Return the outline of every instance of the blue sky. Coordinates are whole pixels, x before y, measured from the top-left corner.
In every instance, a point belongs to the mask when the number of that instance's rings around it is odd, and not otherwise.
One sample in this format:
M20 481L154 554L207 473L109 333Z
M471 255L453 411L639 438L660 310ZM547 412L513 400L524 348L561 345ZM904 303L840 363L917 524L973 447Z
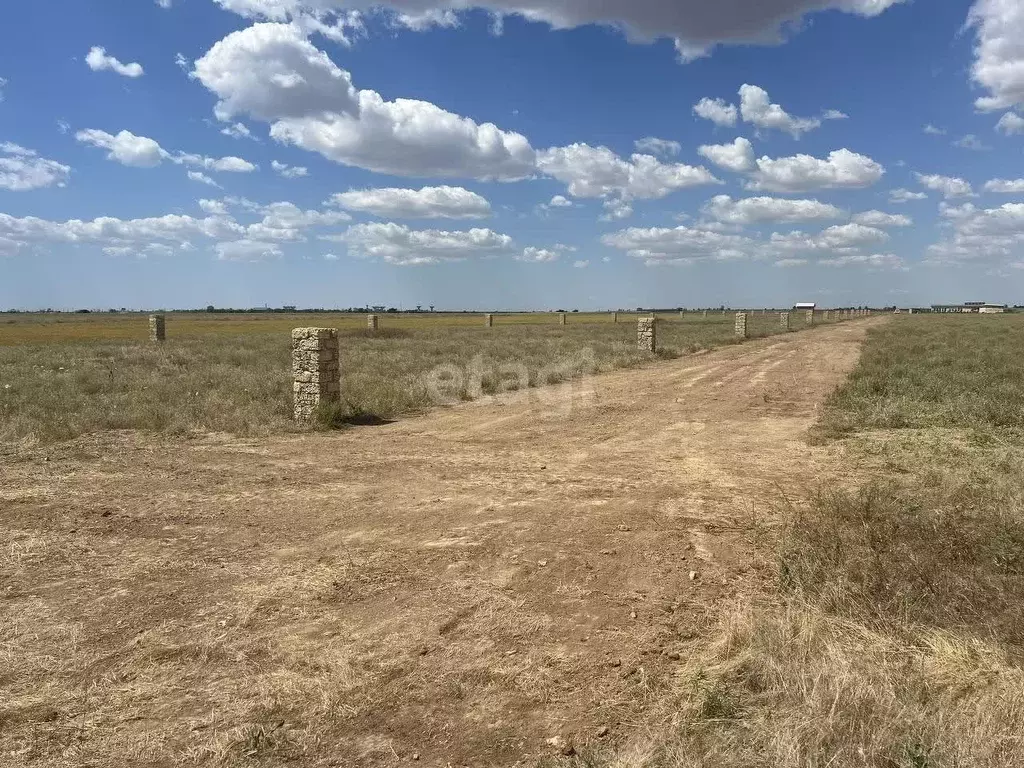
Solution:
M675 305L908 304L977 299L1024 303L1024 8L1015 0L776 0L709 4L701 0L613 0L599 5L568 0L390 0L382 6L344 0L83 0L60 4L13 4L0 36L0 308L394 305L481 309Z

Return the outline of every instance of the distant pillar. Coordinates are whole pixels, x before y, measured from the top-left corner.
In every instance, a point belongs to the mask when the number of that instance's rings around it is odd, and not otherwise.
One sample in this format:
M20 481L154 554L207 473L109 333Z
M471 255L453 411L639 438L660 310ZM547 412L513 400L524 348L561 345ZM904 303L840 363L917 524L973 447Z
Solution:
M708 311L706 309L702 311L702 318L706 319L708 315Z
M613 312L613 323L617 324L618 322L618 312L616 311L617 312Z
M563 326L567 325L567 317L566 313L559 313L559 324Z
M908 314L914 314L914 310L913 308L909 308L908 310Z
M300 328L292 330L292 355L294 418L300 422L313 421L321 404L339 402L341 389L338 333L336 329L316 328Z
M377 314L372 314L367 316L367 329L372 332L376 332L379 328L379 318Z
M737 313L735 316L735 335L740 338L746 339L748 337L747 318L747 313Z
M638 320L637 341L638 350L654 353L656 350L656 320L653 316L648 318L641 318Z
M150 340L153 342L164 342L166 337L165 320L165 316L162 314L154 314L149 316L149 324Z
M806 324L809 326L813 325L814 321L814 310L806 310Z
M780 326L784 332L788 332L791 330L790 321L790 312L781 312L780 315Z
M485 314L485 326L489 328L493 327L493 314Z

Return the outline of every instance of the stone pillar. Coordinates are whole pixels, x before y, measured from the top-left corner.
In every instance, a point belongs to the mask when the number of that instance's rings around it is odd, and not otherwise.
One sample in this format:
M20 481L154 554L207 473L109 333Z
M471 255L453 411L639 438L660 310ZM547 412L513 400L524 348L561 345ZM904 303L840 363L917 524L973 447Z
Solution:
M379 316L375 314L367 315L367 329L372 332L376 332L379 328Z
M166 337L165 324L165 316L162 314L154 314L149 316L149 327L150 341L155 342L164 342Z
M559 324L564 327L567 323L567 317L566 313L559 313Z
M653 316L648 318L638 318L637 341L638 350L654 353L656 350L656 320Z
M338 331L334 329L320 328L299 328L292 331L292 356L294 415L295 420L301 422L312 421L322 403L335 403L340 401L341 388Z
M832 313L829 309L824 312L824 317L823 319L827 322L831 321L832 319Z
M788 332L791 330L790 319L790 312L781 312L780 315L780 326L784 332Z
M914 310L913 308L909 308L908 310L908 314L914 314Z
M618 322L618 312L616 311L617 312L613 312L613 323L617 324Z
M708 311L707 310L703 310L702 313L702 318L706 319L708 315Z
M814 310L806 310L806 324L809 326L813 325L814 321Z
M485 314L485 327L489 328L493 327L493 314Z
M681 320L685 319L685 314L686 316L685 310L680 310L679 313L679 319Z
M748 337L747 318L747 313L737 313L735 316L735 334L738 338L742 338L744 339Z

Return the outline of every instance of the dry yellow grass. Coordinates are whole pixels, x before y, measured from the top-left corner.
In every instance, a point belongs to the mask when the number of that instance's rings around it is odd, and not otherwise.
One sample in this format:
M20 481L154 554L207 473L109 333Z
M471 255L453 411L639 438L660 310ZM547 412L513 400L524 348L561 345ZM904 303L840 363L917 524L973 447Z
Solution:
M725 610L716 639L688 656L676 675L676 695L663 703L662 716L614 757L596 756L596 762L623 768L812 768L832 766L854 768L1014 768L1024 754L1024 669L1002 644L954 631L922 630L907 637L827 614L813 605L796 601L782 607L743 605Z
M127 340L144 341L148 338L147 314L135 313L28 313L24 314L0 314L0 346L68 342ZM366 315L359 313L260 313L173 312L166 315L169 339L258 334L288 334L293 328L307 326L336 328L343 331L358 331L366 328ZM478 313L437 313L379 313L380 327L385 330L408 332L460 328L482 328L485 315ZM690 312L681 318L678 312L657 314L660 320L672 323L680 322L697 326L732 326L734 312L709 311L707 319L699 312ZM558 313L534 313L494 313L494 326L559 326ZM570 313L566 314L569 327L614 324L613 313ZM778 313L750 312L754 336L776 331ZM618 324L634 329L639 313L619 312ZM796 331L804 326L793 317L793 327Z
M570 315L567 327L558 326L557 314L497 316L495 328L485 328L481 315L383 315L379 333L368 335L364 314L234 314L180 313L167 316L167 343L149 344L145 315L0 315L0 441L53 441L103 429L147 429L181 434L210 431L252 435L291 430L290 329L303 326L338 327L342 334L343 404L329 415L332 423L357 423L391 418L441 404L430 376L442 366L459 371L462 382L446 389L446 399L467 399L523 386L523 376L501 376L502 366L518 365L532 387L585 374L646 364L652 357L635 349L636 315L621 315L617 325L610 315ZM659 324L659 356L673 357L734 343L732 314L677 316ZM751 315L751 337L780 332L776 314Z

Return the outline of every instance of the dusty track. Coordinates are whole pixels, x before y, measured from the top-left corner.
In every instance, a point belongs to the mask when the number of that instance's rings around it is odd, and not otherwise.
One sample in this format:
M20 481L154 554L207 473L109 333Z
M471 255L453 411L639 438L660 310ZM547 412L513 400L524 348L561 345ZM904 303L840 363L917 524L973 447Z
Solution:
M718 605L761 583L749 538L781 502L852 475L833 449L809 447L803 438L823 399L855 362L869 320L754 342L700 356L592 378L560 392L466 405L389 425L335 433L242 442L215 437L183 442L130 434L98 436L2 461L0 486L0 763L112 765L295 760L300 765L401 765L417 754L421 765L507 765L553 753L546 740L559 734L576 745L613 744L640 720Z

